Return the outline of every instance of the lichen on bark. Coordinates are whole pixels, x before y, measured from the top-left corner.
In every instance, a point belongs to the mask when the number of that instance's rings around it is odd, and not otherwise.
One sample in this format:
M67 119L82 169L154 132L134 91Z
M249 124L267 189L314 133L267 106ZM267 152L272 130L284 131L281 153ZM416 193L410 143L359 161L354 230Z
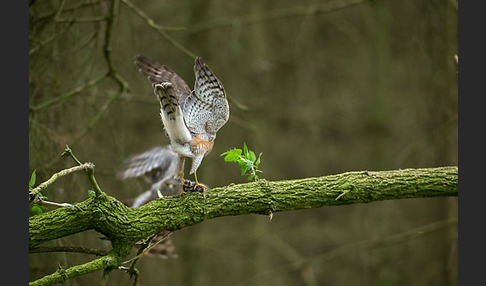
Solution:
M205 200L200 193L191 193L176 197L160 198L135 209L127 207L116 199L103 193L76 204L74 208L62 208L30 217L29 222L29 244L31 248L41 243L83 231L93 229L104 235L112 241L113 249L106 255L85 264L72 267L66 270L56 272L32 283L32 285L52 285L52 281L62 282L66 277L70 278L101 269L110 269L118 267L128 254L135 242L164 230L175 231L216 217L249 214L271 214L282 211L372 202L384 200L458 195L458 167L440 167L436 168L410 169L386 171L358 171L312 178L275 181L262 180L243 184L232 184L207 190Z

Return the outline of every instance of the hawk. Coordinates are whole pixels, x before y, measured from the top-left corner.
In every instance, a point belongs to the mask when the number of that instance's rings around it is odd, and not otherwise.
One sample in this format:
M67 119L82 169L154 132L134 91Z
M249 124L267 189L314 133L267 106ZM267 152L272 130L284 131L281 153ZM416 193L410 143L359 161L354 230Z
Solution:
M141 73L147 76L160 103L161 109L160 113L166 134L169 138L171 149L179 155L175 168L176 177L180 177L181 185L180 194L184 193L183 184L184 166L185 158L192 158L192 163L189 174L194 174L196 186L203 186L198 183L196 172L201 163L203 158L211 152L217 132L229 119L229 107L225 91L223 86L206 64L201 57L196 57L194 66L195 80L194 90L191 90L184 80L168 67L158 63L142 55L137 55L135 62Z

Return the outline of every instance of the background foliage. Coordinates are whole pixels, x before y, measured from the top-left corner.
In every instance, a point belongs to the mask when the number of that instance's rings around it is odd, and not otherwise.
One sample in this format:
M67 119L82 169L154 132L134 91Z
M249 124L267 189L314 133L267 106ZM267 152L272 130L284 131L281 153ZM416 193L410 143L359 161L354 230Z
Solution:
M134 54L141 53L169 66L193 86L192 55L202 56L224 85L230 99L231 119L219 132L212 154L204 159L198 174L199 179L210 187L245 181L237 167L226 164L220 154L245 142L257 153L263 152L260 176L268 180L303 178L356 170L380 170L457 165L457 66L453 56L457 53L457 2L440 0L424 1L221 1L115 1L112 26L106 18L110 14L112 2L107 0L66 0L39 1L30 0L29 12L29 175L36 168L37 182L43 182L54 172L73 165L71 161L58 158L67 143L81 160L95 163L98 183L105 192L121 200L129 200L149 187L141 180L117 181L114 175L125 157L168 142L162 130L157 102L147 79L139 73L134 63ZM268 217L255 215L219 218L174 233L172 237L179 253L179 259L163 260L147 257L138 262L142 285L326 285L377 285L457 285L457 197L377 202L371 204L324 208L275 214L270 223ZM87 254L30 254L29 260L31 280L53 272L61 265L65 268L92 259ZM88 182L83 173L61 179L45 192L49 199L60 202L83 201L87 196ZM75 245L109 249L94 231L55 241L52 245ZM67 285L91 285L101 272L71 280ZM121 272L111 274L109 285L131 285L126 275ZM126 81L130 91L122 90Z

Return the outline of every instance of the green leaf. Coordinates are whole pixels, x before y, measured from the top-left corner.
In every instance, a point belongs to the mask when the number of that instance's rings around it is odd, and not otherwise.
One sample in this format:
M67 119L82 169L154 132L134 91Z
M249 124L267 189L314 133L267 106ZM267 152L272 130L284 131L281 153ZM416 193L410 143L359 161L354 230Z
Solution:
M157 188L157 192L158 198L162 198L163 196L159 189L160 188Z
M254 152L250 150L249 153L249 159L253 162L255 162L257 158L256 157L255 153Z
M230 150L223 153L219 155L221 156L226 156L227 155L232 151Z
M91 197L95 196L95 191L93 190L88 190L88 194L89 198L93 198Z
M239 149L234 149L224 152L219 156L224 156L225 162L235 162L240 166L241 176L246 175L249 181L254 180L256 181L259 180L257 173L258 172L262 173L262 171L258 170L258 165L260 164L261 160L262 153L259 152L258 159L254 151L250 150L246 144L245 141L243 145L243 150Z
M224 161L227 162L233 162L237 159L231 154L229 154L225 156Z
M239 158L241 154L241 149L234 149L227 152L227 154L225 158L224 157L225 162L236 162Z
M47 210L47 207L42 206L35 204L36 205L32 206L31 210L34 212L38 212L36 213L41 214L43 212L43 208L45 210Z
M240 167L240 168L247 167L248 165L246 160L242 159L238 160L237 162Z
M29 183L29 187L33 187L35 183L36 179L36 170L34 170L31 176Z
M260 163L260 161L262 154L262 153L260 153L257 160L256 159L255 164L257 167Z
M241 175L243 176L250 168L250 166L245 166L247 167L241 168Z
M248 150L246 143L244 141L244 155L247 159L249 157Z
M41 206L35 205L34 206L33 205L31 209L33 212L37 212L38 214L42 213L42 209L39 207Z

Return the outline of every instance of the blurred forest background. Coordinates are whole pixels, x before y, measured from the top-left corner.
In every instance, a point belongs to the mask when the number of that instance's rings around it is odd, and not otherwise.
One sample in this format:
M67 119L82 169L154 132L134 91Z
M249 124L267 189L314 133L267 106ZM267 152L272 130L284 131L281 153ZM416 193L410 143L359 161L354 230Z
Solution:
M270 181L320 176L350 171L447 166L458 164L458 111L457 64L454 57L458 52L457 0L405 1L315 1L241 1L206 0L188 1L94 0L29 0L29 174L37 169L37 183L42 182L61 169L73 166L72 160L59 157L67 143L82 162L94 162L96 179L104 192L121 200L129 200L150 187L141 179L121 181L114 177L125 157L168 143L159 116L159 106L148 81L134 65L134 55L141 53L172 68L193 87L193 55L202 56L223 84L228 95L231 114L228 123L220 130L212 153L204 159L197 175L201 181L213 187L245 182L236 164L225 164L220 154L232 148L241 148L244 142L257 153L262 152L262 177ZM457 285L457 197L402 200L276 213L271 222L267 216L255 215L217 218L176 232L171 235L180 258L166 260L146 257L137 262L141 285ZM29 255L30 281L53 272L60 266L65 268L89 261L95 256L75 253L50 253ZM85 200L91 187L85 175L80 173L61 178L45 192L49 199L58 202L79 202ZM47 243L51 245L74 245L106 249L111 247L95 231L89 231ZM100 280L101 271L68 281L63 285L92 285ZM127 274L116 270L108 281L108 285L132 285Z

